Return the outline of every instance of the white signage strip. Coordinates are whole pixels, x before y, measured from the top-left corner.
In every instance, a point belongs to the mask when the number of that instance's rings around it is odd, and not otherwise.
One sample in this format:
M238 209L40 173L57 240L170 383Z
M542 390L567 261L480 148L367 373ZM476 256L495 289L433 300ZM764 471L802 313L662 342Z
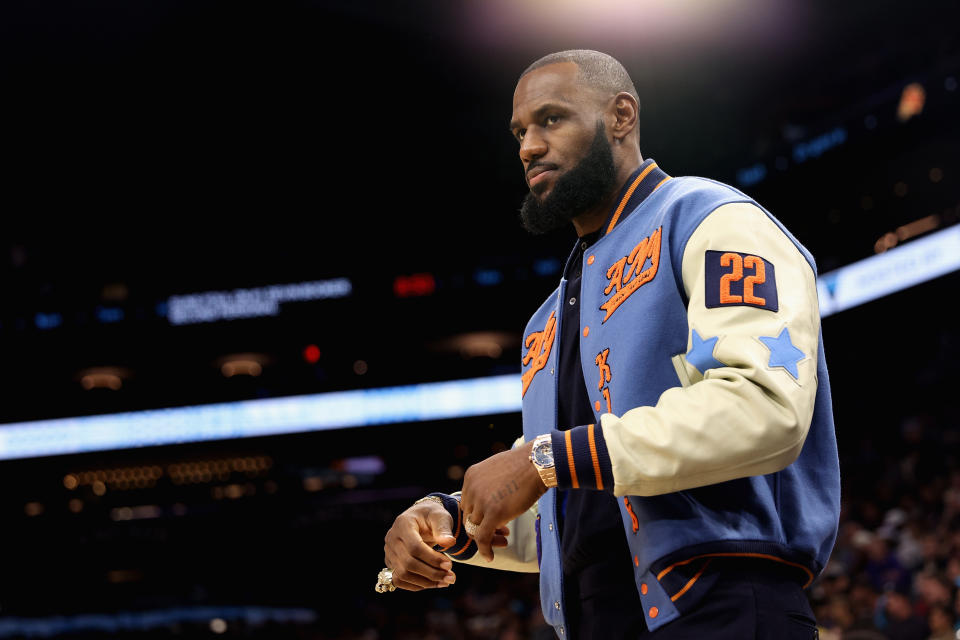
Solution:
M960 269L960 226L954 226L914 240L883 253L821 275L817 283L821 316L824 317L910 287Z
M350 296L352 289L352 283L347 277L328 280L269 286L265 287L172 296L167 301L168 321L173 325L178 325L277 315L281 304L287 302L317 300Z
M91 416L0 424L0 460L80 453L226 439L279 435L339 428L422 421L516 412L520 410L521 384L517 374L491 377L383 388L358 390Z

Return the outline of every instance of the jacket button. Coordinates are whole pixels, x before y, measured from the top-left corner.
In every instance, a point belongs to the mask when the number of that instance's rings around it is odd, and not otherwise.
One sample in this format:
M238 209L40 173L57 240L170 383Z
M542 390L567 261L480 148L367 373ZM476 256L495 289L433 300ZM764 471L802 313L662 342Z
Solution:
M548 530L553 531L554 525L553 527L553 523L548 523Z
M554 375L554 368L551 368L550 373L552 375Z
M557 610L561 609L560 608L560 604L559 601L555 601L554 605Z
M650 618L655 618L658 616L659 612L658 608L654 606L650 608L648 613Z
M640 588L641 595L646 595L648 592L648 587L646 583L642 583L641 586L641 590Z
M588 257L587 262L588 265L592 265L595 260L595 255L592 255Z
M564 633L564 628L561 626L559 629L559 632L562 636Z

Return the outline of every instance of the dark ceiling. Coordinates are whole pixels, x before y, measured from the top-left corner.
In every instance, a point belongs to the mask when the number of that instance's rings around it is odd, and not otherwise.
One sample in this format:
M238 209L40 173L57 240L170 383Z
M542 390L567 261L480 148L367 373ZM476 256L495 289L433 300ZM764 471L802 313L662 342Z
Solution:
M633 74L642 96L642 148L672 174L706 175L727 180L790 130L813 130L838 112L916 74L958 62L957 3L857 2L715 2L729 17L686 2L688 14L658 27L659 5L625 15L638 33L609 27L562 29L546 18L558 5L530 3L545 19L483 19L482 3L410 2L281 2L153 0L146 2L27 0L4 3L2 69L7 116L2 153L7 246L24 248L32 265L52 282L122 280L170 290L195 290L354 272L361 263L402 265L475 258L491 252L529 250L530 242L516 226L515 211L523 190L514 144L505 131L513 84L526 63L552 49L582 47L604 49L621 58Z

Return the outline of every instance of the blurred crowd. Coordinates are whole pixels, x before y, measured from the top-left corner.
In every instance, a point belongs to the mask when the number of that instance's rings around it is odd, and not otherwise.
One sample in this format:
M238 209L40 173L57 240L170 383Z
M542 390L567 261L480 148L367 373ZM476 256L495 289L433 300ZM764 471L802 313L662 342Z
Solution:
M809 593L822 628L820 637L826 640L945 640L957 638L960 621L960 467L956 457L960 432L929 416L916 416L903 421L899 435L882 449L867 439L848 454L842 469L846 476L844 505L838 538L830 563Z

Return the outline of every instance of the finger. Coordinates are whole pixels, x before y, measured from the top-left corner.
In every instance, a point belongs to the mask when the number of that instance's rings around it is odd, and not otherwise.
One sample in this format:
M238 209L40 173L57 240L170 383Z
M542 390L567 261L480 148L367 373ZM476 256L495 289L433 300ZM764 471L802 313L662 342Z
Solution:
M393 558L396 567L402 569L406 580L427 586L431 583L435 584L447 581L452 573L452 561L444 555L434 551L422 543L416 543L409 548L405 547L398 550ZM431 563L438 555L441 561L435 565ZM411 576L419 576L422 580L416 578ZM412 547L413 553L409 553Z
M494 547L504 547L508 546L508 541L506 537L502 535L495 534L492 539L491 544Z
M400 581L417 586L421 588L435 588L439 581L427 578L416 572L407 565L403 565L393 569L393 580L396 585Z
M415 584L401 580L394 576L392 582L398 589L402 589L410 591L419 591L425 588Z
M389 552L385 559L385 565L393 571L393 584L399 584L398 581L414 585L420 588L428 588L435 585L436 581L423 576L418 576L411 568L414 564L413 559L406 555L404 550L400 548L399 552Z
M504 536L508 536L510 532L509 528L505 525L500 527L499 527L495 530L495 534L498 535Z
M433 582L440 582L446 577L452 568L452 561L444 556L444 560L436 566L425 560L415 554L411 554L409 561L406 566L409 570ZM419 548L416 553L424 553ZM431 554L436 553L431 550Z
M435 550L416 535L405 539L404 546L408 555L419 560L426 565L436 569L449 569L452 565L451 560L443 553Z
M473 506L473 500L471 496L469 491L466 490L466 484L464 490L461 494L460 499L460 506L461 512L465 515L471 513Z
M452 531L452 519L449 513L445 509L432 511L427 518L427 522L432 540L437 544L443 547L448 547L454 544L456 540Z
M495 526L481 523L478 529L477 534L474 539L478 546L478 551L488 562L493 560L494 556L492 546L492 540L494 536L494 532Z

